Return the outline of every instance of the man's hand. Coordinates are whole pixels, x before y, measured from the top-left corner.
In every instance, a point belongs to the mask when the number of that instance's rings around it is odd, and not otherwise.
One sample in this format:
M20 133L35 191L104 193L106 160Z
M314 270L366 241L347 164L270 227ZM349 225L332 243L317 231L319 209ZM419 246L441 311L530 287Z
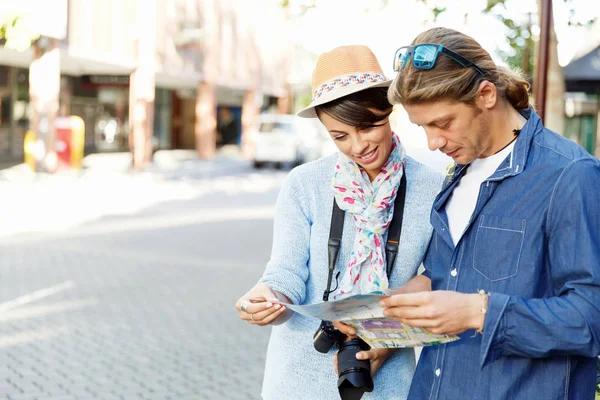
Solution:
M425 328L436 334L458 334L470 329L482 329L486 315L481 312L484 303L481 294L468 294L451 291L430 291L404 294L398 294L382 299L379 304L384 308L384 315L398 320L411 326Z

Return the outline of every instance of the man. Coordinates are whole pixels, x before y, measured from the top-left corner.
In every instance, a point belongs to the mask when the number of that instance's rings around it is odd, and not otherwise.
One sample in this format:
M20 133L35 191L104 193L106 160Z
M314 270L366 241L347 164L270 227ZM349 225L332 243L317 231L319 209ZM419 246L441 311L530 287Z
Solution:
M423 127L431 150L439 149L454 159L455 167L435 201L431 214L434 233L424 264L426 271L405 285L405 293L388 297L381 302L385 314L412 326L427 328L435 333L460 334L461 340L423 349L408 399L594 399L596 357L600 352L600 161L587 154L580 146L544 128L539 117L529 106L528 83L518 75L495 65L490 56L474 39L447 28L435 28L420 34L410 46L399 49L395 57L397 76L389 91L390 102L403 104L411 121Z

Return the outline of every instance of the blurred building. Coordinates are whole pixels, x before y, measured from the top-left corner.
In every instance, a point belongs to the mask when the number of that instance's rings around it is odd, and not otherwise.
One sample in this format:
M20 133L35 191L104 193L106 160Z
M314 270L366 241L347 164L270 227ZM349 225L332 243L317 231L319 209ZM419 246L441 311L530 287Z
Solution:
M14 12L26 19L42 36L30 49L20 52L0 46L0 160L7 162L23 162L23 135L29 129L45 134L52 149L53 119L62 115L79 115L85 122L85 153L112 151L132 151L137 167L149 162L153 149L196 149L200 157L212 158L219 139L217 130L219 115L231 115L238 123L237 136L227 140L244 145L244 133L261 110L273 108L289 111L291 94L288 90L289 52L286 10L275 0L261 0L260 5L246 0L21 0L0 5L0 12Z
M565 103L565 135L578 143L590 153L600 157L599 123L600 117L600 45L588 53L574 60L564 68L564 74L566 86Z

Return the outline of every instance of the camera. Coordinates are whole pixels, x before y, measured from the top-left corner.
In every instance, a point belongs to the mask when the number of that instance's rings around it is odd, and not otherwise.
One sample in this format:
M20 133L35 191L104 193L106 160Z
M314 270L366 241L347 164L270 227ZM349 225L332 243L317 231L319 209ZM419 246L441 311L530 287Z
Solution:
M313 337L313 342L315 349L319 352L324 354L328 353L333 346L339 344L346 336L334 327L332 322L328 321L322 321L320 326L315 333Z
M371 376L369 360L356 360L356 354L360 351L365 351L370 349L369 345L359 338L354 338L350 339L336 329L330 321L322 321L320 326L315 333L313 339L313 343L316 350L322 353L328 353L335 344L339 347L338 356L338 390L342 400L359 400L365 392L371 392L373 389L373 381Z

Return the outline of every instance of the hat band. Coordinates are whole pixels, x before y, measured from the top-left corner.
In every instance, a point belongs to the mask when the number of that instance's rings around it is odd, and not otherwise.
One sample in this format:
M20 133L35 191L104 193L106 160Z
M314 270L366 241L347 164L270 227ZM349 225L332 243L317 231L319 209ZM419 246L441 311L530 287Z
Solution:
M383 74L375 73L363 73L361 74L354 74L345 76L341 78L336 78L326 82L322 84L316 88L313 94L312 101L316 100L324 93L326 93L338 88L343 87L350 85L357 84L362 84L366 82L370 82L375 83L382 82L387 80Z

